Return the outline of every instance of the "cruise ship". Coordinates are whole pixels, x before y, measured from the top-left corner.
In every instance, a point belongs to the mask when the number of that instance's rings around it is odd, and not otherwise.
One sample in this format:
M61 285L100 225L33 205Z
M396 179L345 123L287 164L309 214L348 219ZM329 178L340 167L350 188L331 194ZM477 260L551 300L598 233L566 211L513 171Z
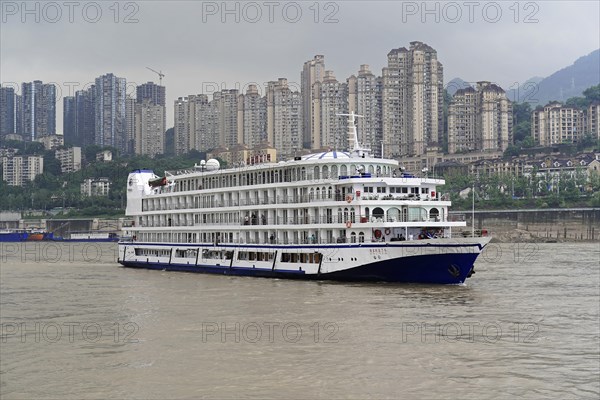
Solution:
M489 237L453 237L451 230L466 226L464 219L457 220L447 213L451 202L438 191L445 180L411 175L403 171L397 160L377 158L359 144L355 124L356 114L349 115L349 151L329 151L297 157L289 161L249 163L221 169L218 160L209 160L186 170L166 172L161 177L150 170L135 170L128 175L126 213L135 223L123 233L129 240L119 242L118 262L127 267L259 277L328 280L460 284L473 274L475 261L489 241Z

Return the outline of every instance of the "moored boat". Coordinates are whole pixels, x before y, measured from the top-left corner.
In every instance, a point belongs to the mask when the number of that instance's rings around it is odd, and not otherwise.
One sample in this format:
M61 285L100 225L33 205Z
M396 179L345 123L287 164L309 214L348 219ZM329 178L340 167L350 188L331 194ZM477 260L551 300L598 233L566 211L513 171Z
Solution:
M71 232L67 238L61 238L60 241L81 242L116 242L120 239L117 234L113 232Z
M5 230L0 230L0 242L19 242L26 241L28 237L28 233L24 230L20 230L4 229Z

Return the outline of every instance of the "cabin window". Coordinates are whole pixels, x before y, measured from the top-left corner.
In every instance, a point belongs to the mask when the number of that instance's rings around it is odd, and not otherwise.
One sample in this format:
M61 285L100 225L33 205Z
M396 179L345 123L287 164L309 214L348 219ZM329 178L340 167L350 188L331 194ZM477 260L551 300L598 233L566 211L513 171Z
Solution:
M336 165L335 165L331 167L331 178L336 179L338 178L338 169Z

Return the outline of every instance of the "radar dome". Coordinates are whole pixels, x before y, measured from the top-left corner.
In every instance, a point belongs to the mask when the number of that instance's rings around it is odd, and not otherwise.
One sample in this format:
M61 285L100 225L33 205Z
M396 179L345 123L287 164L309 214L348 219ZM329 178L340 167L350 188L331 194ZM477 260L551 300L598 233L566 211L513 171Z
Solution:
M208 159L210 160L206 161L206 170L209 171L217 170L220 168L220 164L218 160L214 159Z

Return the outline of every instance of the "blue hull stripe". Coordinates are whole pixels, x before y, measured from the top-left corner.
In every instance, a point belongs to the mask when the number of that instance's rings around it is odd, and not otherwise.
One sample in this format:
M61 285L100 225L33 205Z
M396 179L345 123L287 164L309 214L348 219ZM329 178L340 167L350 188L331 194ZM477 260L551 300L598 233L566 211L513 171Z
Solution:
M133 261L120 261L126 267L141 268L161 270L243 276L278 278L348 281L374 281L420 283L449 284L463 283L471 272L473 265L478 254L467 253L465 254L444 254L412 256L389 260L380 261L341 271L319 274L307 274L301 270L275 270L259 268L235 267L207 265L175 264Z

